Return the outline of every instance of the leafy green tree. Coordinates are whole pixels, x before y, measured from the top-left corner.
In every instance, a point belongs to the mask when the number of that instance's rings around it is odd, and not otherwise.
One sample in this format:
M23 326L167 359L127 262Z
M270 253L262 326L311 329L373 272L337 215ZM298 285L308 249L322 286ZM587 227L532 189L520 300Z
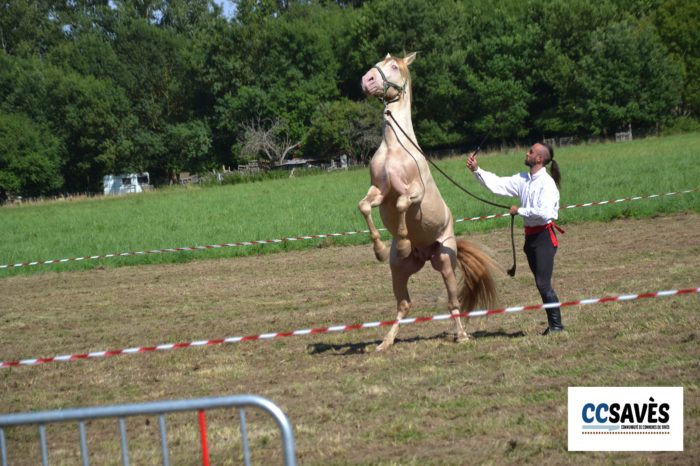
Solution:
M505 141L526 136L529 132L526 122L528 115L527 107L529 98L527 91L520 82L512 79L500 79L489 77L471 79L470 87L478 94L480 107L485 112L473 122L473 126L477 133L484 134L491 140Z
M348 63L362 71L356 74L355 80L388 52L401 55L406 51L418 51L418 58L411 68L414 91L414 123L419 141L427 147L452 146L475 142L490 132L492 138L505 139L518 137L525 132L531 82L530 72L535 51L531 50L534 34L529 25L523 23L524 8L520 2L503 0L496 3L478 0L459 2L440 0L429 3L414 1L381 0L364 4L359 17L355 18L352 30L353 37Z
M666 0L653 13L651 17L660 37L673 55L682 63L684 84L683 89L682 102L680 110L682 114L691 115L696 118L700 117L700 3L693 0Z
M0 113L0 200L6 199L10 196L38 196L57 192L62 186L63 182L60 170L60 165L63 148L59 140L53 136L48 128L37 124L25 115L14 113Z
M122 141L127 137L136 122L128 116L129 104L122 90L113 86L111 82L100 80L90 76L83 77L75 73L60 73L56 68L49 68L47 74L53 85L47 91L47 114L55 133L61 138L67 150L67 157L64 163L64 177L68 186L77 191L95 191L99 190L103 175L110 172L121 155L118 151L124 148Z
M148 22L155 25L159 23L163 16L163 11L167 6L168 0L113 0L113 2L119 12L127 18L137 18Z
M55 67L38 58L17 58L0 55L0 61L8 65L0 69L0 96L2 100L0 107L5 111L25 114L37 124L49 128L65 149L61 163L66 190L73 191L98 191L102 176L114 168L129 147L127 141L136 123L129 113L129 103L122 89L114 86L112 82L99 79L92 76L82 76L76 72Z
M632 32L636 45L635 50L639 59L638 92L636 99L639 103L640 113L631 123L646 128L656 127L657 131L661 127L669 125L674 117L675 110L682 104L684 83L683 74L683 66L673 55L669 54L667 47L663 44L654 28L646 22L640 22Z
M162 166L160 162L166 159L167 155L167 147L166 134L150 130L139 125L131 136L130 141L129 163L121 166L128 169L123 171L139 171L148 170L155 183L172 180L172 173L168 173L168 167Z
M13 0L0 3L0 46L5 53L25 56L35 54L43 54L62 38L63 34L54 14L54 1L48 0Z
M39 123L47 123L47 117L45 113L47 84L43 72L44 66L40 59L33 57L21 58L4 53L0 54L0 109L5 112L13 112L22 113Z
M528 135L531 127L529 105L532 101L537 76L533 72L533 66L539 56L537 52L540 31L537 25L524 23L518 7L509 4L501 5L480 21L485 24L475 24L482 32L467 45L467 54L466 59L469 66L463 74L465 93L471 101L472 111L465 116L469 122L464 128L480 136L478 140L504 141L522 138Z
M264 39L263 49L256 49L249 64L255 84L262 88L268 95L276 118L288 121L291 138L300 139L305 130L317 105L322 102L335 99L339 96L337 81L338 63L328 38L331 33L324 28L324 11L313 5L305 5L300 2L287 6L286 14L278 18L269 18L264 22L266 30L262 31L254 23L245 35L253 33ZM310 23L318 24L318 27L309 27Z
M532 91L534 98L529 107L535 132L539 137L557 135L589 135L590 130L584 103L587 97L584 93L580 83L581 75L580 62L589 55L593 32L607 25L615 18L619 16L618 10L614 4L606 0L595 3L585 0L531 0L529 6L525 21L536 28L537 40L533 44L533 53L540 52L540 57L532 59L532 73L535 78Z
M275 112L272 108L267 93L263 90L255 86L243 86L238 91L237 95L228 92L218 99L214 107L214 120L217 132L213 136L213 145L221 147L231 159L221 160L222 163L238 162L240 151L239 141L245 140L245 130L242 124L254 118L261 120L273 118Z
M168 0L163 6L161 19L158 24L162 27L166 27L175 30L177 34L190 38L194 38L202 33L206 26L217 20L223 19L223 10L220 4L211 0Z
M419 52L412 67L414 128L423 148L473 145L487 136L487 143L545 136L608 134L627 124L648 129L666 126L677 116L696 117L700 103L700 60L698 54L700 6L693 0L466 0L399 0L349 1L313 0L239 0L235 15L227 20L214 0L16 0L0 4L0 112L11 115L21 114L32 123L27 133L45 132L57 140L65 190L96 190L104 173L149 170L155 180L167 179L181 170L196 171L246 158L251 120L280 123L258 128L284 151L301 141L304 156L322 159L343 154L362 159L375 150L381 123L377 104L362 97L359 82L362 74L387 53Z
M634 29L628 22L620 22L598 30L592 36L592 53L581 61L581 77L578 81L585 97L580 106L583 111L580 117L587 120L591 133L607 136L629 125L648 127L664 123L680 100L681 77L678 67L666 57L666 50L652 30L645 28Z
M114 43L115 52L125 67L125 72L118 84L126 90L141 124L152 130L162 131L164 126L187 109L190 88L186 85L189 68L187 45L186 41L172 31L151 26L145 21L138 19L129 19L122 22L118 29L118 35Z
M113 81L115 86L127 79L123 76L126 72L125 65L116 54L111 41L99 33L92 31L73 35L71 41L64 41L52 48L46 55L46 62L63 69L77 73L83 76L92 76Z
M173 176L177 177L181 172L186 170L201 171L213 166L207 159L211 148L211 141L210 130L206 123L202 121L194 120L189 122L170 125L166 128L165 137L166 151L161 165Z
M135 15L122 18L116 27L116 37L113 43L113 49L122 66L120 73L113 78L118 86L123 89L130 103L130 116L135 119L138 129L129 136L133 140L130 145L131 149L128 165L152 172L155 180L168 179L170 167L168 162L166 144L170 126L186 123L195 118L194 103L198 87L192 84L190 77L196 71L189 39L170 28L157 26L138 16L145 15L155 19L162 6L152 3L146 9L134 5Z
M213 100L214 118L212 122L214 145L218 150L231 151L233 159L238 158L239 141L245 138L241 124L256 119L286 122L285 126L291 140L300 141L318 104L339 98L338 75L339 63L334 50L334 38L340 33L331 29L340 23L336 8L324 8L316 3L298 1L292 2L256 2L239 2L236 20L228 27L218 24L214 25L214 32L204 44L205 56L203 72Z
M529 16L532 23L537 25L541 31L543 53L540 60L535 60L533 70L537 77L533 91L535 98L530 107L534 126L542 135L575 134L586 136L593 134L606 136L631 124L636 127L649 128L667 123L679 101L678 90L680 77L676 60L671 59L654 29L648 26L647 15L655 11L660 1L626 0L606 0L594 4L581 0L533 0Z
M311 125L302 142L302 152L305 157L321 160L326 160L345 154L358 161L367 161L381 143L381 108L376 104L366 101L357 102L345 99L335 101L319 105L312 119Z

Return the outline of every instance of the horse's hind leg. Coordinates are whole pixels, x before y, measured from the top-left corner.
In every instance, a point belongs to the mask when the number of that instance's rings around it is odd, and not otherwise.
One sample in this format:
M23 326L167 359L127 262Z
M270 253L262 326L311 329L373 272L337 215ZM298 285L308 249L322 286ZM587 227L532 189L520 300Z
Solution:
M382 194L380 189L373 185L369 189L367 195L359 202L358 207L365 218L373 244L374 252L377 259L382 262L387 260L390 251L381 239L381 236L372 219L371 212L372 208L379 206L384 201L384 195Z
M397 302L397 321L406 317L411 307L411 303L407 285L410 276L419 271L425 263L413 256L403 259L399 258L395 247L396 241L393 242L391 254L391 267L393 291ZM384 338L383 342L377 347L376 351L383 351L389 348L394 342L399 330L399 323L394 323Z
M399 327L399 323L394 323L387 334L385 336L383 342L375 350L379 352L387 349L392 346L398 333ZM401 299L397 298L397 315L396 319L400 320L406 317L411 307L411 303L407 292L405 297Z
M464 328L459 316L460 312L459 289L455 269L457 259L456 248L457 250L455 238L453 236L445 241L431 258L431 264L433 268L441 273L448 293L448 308L452 316L455 323L455 341L460 342L467 341L469 337Z

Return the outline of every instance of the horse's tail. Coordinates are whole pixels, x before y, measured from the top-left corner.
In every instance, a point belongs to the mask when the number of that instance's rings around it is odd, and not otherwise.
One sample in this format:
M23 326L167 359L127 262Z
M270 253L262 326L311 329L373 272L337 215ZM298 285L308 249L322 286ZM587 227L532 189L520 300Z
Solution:
M489 308L495 305L497 295L494 274L498 267L497 263L478 246L474 243L463 239L457 239L457 255L458 263L462 273L463 279L463 283L460 292L460 300L462 312L466 312L472 310L479 304Z

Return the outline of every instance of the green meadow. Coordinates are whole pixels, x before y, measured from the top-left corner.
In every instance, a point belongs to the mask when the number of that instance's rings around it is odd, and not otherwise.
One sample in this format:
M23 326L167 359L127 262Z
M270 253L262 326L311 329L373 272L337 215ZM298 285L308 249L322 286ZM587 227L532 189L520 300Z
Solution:
M364 230L366 226L356 206L369 187L368 168L226 186L194 186L167 188L136 195L6 206L0 208L0 265L83 256L293 237L304 235ZM562 172L561 205L656 194L700 188L700 132L666 137L653 137L629 142L585 144L556 149L555 157ZM17 274L153 263L165 263L263 253L336 244L369 242L366 233L332 239L289 241L279 244L231 247L214 250L155 254L0 269L0 278ZM700 211L700 192L609 205L560 210L561 225L592 221L602 222L619 217L644 217L679 211ZM433 175L456 219L503 212L467 196L434 169ZM480 166L501 175L510 175L525 169L523 162L526 147L521 147L502 152L481 154L479 160ZM503 204L510 204L511 200L488 194L466 170L463 156L435 161L441 168L475 194ZM502 219L456 223L456 230L460 234L503 227L509 224L507 217Z

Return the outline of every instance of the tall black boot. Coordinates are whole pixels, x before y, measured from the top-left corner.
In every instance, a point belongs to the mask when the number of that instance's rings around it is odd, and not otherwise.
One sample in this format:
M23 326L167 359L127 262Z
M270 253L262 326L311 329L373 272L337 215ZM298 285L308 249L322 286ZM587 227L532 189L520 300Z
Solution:
M560 307L553 307L551 308L546 308L548 327L543 334L546 335L552 332L559 332L565 329L562 323ZM551 290L542 296L544 304L560 302L554 290Z

